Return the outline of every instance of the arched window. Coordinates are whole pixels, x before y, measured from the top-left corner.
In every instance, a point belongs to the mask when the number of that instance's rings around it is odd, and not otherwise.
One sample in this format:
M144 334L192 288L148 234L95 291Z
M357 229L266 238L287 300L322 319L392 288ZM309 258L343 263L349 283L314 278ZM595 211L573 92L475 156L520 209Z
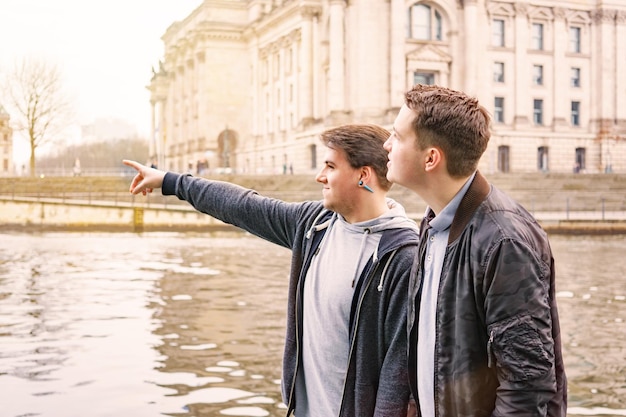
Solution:
M443 40L442 35L442 17L440 12L433 7L423 4L415 4L409 8L409 38L421 40L434 40L441 41Z
M577 147L575 150L575 161L574 172L577 173L581 171L586 169L586 148L582 147Z

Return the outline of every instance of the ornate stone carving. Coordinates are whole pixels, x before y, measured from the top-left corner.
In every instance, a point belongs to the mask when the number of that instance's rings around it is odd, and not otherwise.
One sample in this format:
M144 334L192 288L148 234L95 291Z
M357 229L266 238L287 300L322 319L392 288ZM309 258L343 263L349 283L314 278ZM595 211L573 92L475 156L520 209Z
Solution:
M522 3L518 2L514 4L515 11L517 15L527 16L529 11L529 7L527 3Z
M322 11L320 7L309 6L305 6L300 8L300 13L303 18L307 19L311 19L315 17L319 17L320 16Z
M300 41L302 37L301 30L301 28L298 28L294 30L287 35L291 40L294 43L296 43Z
M615 22L617 14L617 10L611 9L599 9L592 12L592 18L594 23L596 24L611 23Z
M552 10L553 14L555 19L565 19L567 13L567 9L560 7L554 7Z

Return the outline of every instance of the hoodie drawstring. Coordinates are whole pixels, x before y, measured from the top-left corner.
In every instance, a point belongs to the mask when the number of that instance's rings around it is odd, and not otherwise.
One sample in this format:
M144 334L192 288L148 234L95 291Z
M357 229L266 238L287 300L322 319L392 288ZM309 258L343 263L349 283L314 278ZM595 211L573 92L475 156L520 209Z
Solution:
M333 217L332 217L326 221L320 224L316 224L319 219L325 215L328 210L322 210L316 217L313 222L311 226L305 235L306 239L310 239L312 236L313 232L316 232L321 230L325 228L330 224Z
M377 288L377 289L380 293L382 291L386 272L390 264L398 249L395 249L390 255L381 274L381 276L379 284Z
M359 251L359 255L356 262L354 276L352 280L352 288L354 288L356 279L358 278L360 269L359 268L363 254L363 252L367 239L368 235L372 232L371 231L368 227L364 231ZM377 256L376 252L373 256Z

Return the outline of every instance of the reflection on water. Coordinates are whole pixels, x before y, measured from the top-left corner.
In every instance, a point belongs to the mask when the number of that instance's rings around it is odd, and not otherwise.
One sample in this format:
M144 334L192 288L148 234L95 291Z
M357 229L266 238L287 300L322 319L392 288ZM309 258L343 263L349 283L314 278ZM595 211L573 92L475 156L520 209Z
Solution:
M551 241L557 264L557 285L566 371L569 382L570 415L593 415L626 416L626 241L623 236L611 237L552 237Z
M257 239L237 234L210 238L206 236L155 234L141 236L114 234L95 235L65 234L25 235L13 234L0 237L0 415L5 416L153 416L157 415L196 416L277 416L285 414L280 399L280 361L282 353L286 283L290 253L286 250Z
M290 252L256 238L232 232L218 235L174 234L69 234L53 233L36 235L16 234L0 235L0 414L4 417L31 416L57 417L100 416L282 416L285 411L280 398L280 373ZM570 415L626 415L626 349L625 306L626 244L622 237L551 237L557 263L558 291L566 365L569 382Z

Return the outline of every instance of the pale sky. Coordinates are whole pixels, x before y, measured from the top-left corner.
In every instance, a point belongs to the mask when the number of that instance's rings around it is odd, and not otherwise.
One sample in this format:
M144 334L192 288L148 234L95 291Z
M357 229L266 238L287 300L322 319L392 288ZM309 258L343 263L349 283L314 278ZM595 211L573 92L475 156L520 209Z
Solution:
M147 137L149 133L150 117L149 93L146 89L152 74L151 70L163 56L163 44L160 38L174 21L183 19L201 4L201 0L0 0L0 71L10 71L17 59L32 57L40 58L57 65L64 78L64 86L74 105L80 124L90 123L97 118L120 118L136 126L138 133Z

